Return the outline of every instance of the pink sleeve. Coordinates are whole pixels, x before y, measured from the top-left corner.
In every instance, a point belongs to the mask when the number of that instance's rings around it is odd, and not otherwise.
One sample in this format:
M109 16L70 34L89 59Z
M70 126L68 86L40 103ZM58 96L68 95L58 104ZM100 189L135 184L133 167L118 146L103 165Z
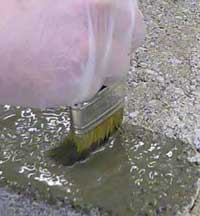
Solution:
M57 1L53 0L38 1L32 0L9 0L3 2L0 6L0 15L1 13L0 25L0 104L7 104L36 107L40 108L74 104L86 100L94 95L104 83L108 85L125 78L129 65L129 54L132 41L134 49L139 46L144 36L144 23L135 0L61 0Z

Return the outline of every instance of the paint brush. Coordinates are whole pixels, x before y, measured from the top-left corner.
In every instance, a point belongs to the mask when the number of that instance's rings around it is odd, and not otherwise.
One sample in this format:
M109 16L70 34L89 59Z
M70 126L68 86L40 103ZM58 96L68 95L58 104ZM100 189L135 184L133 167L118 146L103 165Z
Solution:
M122 124L123 117L124 95L124 87L122 83L119 83L109 87L103 87L93 98L88 101L78 104L74 106L70 107L70 115L71 127L69 133L58 146L53 149L49 150L49 156L65 165L71 165L76 162L85 159L91 151L93 151L104 144L109 137L113 135Z

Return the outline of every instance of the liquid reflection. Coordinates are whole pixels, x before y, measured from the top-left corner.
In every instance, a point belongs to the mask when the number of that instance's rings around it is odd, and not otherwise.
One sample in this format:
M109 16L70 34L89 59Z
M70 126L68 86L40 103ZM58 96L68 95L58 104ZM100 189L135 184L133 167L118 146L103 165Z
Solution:
M80 205L88 205L97 206L113 212L119 215L154 215L171 215L186 204L192 195L195 189L195 184L199 175L195 166L187 160L187 153L190 149L188 145L179 141L156 135L151 132L135 126L128 125L124 125L124 132L118 134L109 140L106 146L90 156L87 160L77 164L72 167L66 167L58 164L46 157L45 152L57 144L69 131L69 113L67 109L49 109L42 111L31 109L23 109L6 105L0 107L0 185L15 186L23 188L31 186L35 190L39 190L40 194L47 199L50 192L52 197L68 198L75 201Z

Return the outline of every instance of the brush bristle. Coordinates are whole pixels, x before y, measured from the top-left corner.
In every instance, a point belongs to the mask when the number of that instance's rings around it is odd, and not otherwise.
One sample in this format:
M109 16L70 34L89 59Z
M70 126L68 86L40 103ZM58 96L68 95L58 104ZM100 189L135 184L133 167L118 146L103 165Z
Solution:
M70 165L77 161L78 161L85 158L90 152L98 147L103 144L106 139L107 139L121 126L123 118L123 108L121 108L93 129L87 133L83 135L78 135L74 133L71 131L68 136L67 136L59 146L49 151L49 156L62 163L65 165Z

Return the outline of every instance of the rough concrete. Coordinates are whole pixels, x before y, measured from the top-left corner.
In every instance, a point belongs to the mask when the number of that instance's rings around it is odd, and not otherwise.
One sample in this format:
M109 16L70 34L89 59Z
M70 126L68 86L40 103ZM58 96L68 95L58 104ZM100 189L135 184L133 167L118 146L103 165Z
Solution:
M21 195L21 193L14 193L0 188L0 216L54 216L104 216L108 216L108 214L107 213L103 213L101 210L97 209L93 209L89 211L83 210L76 207L77 208L75 208L64 202L65 201L59 203L56 205L50 205L44 202L40 202L34 198L29 196L24 196L23 191Z
M127 113L127 120L136 125L140 125L144 127L168 136L180 139L191 144L196 149L200 151L200 0L141 0L140 5L145 17L147 25L147 34L144 46L137 51L136 55L132 57L132 68L129 73L128 80ZM194 204L187 214L191 216L200 216L200 196L195 196ZM200 164L200 154L197 152L196 159L197 163Z
M147 25L147 34L144 46L137 51L136 55L132 57L132 67L128 76L128 82L126 110L126 120L132 124L141 126L171 137L180 139L191 144L194 149L200 150L200 66L200 0L140 0L140 5L145 17ZM56 215L60 214L73 215L85 215L79 211L75 210L70 207L57 209L44 203L40 203L26 197L20 195L9 193L4 190L0 190L1 197L0 208L0 216L9 215L27 215L31 212L32 215ZM200 195L196 192L192 203L186 207L184 216L200 216ZM197 164L200 164L200 154L197 152L195 160ZM87 214L92 216L101 214L97 210L97 213L92 212Z

